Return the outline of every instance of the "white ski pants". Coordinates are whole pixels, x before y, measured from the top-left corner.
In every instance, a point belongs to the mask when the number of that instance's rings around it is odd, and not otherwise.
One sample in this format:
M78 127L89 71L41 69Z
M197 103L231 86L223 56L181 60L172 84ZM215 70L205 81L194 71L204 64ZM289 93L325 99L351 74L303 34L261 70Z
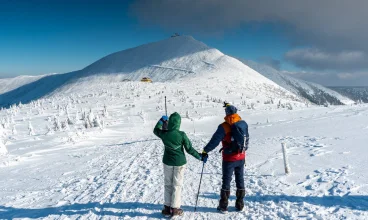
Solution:
M164 186L165 184L164 193L164 204L167 206L174 208L180 208L181 204L181 194L185 169L185 165L181 166L169 166L164 164Z

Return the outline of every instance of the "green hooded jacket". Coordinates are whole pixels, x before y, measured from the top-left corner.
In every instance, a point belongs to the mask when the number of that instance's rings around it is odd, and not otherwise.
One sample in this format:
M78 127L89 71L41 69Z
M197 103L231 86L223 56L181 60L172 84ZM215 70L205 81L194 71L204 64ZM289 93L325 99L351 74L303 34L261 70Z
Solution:
M162 123L158 122L154 128L153 133L160 138L163 142L165 147L163 159L163 163L169 166L181 166L186 164L186 159L185 155L184 150L191 155L196 158L200 160L200 154L193 148L191 143L184 131L179 131L181 122L181 118L179 114L175 112L175 113L171 114L169 119L168 126L168 131L162 131Z

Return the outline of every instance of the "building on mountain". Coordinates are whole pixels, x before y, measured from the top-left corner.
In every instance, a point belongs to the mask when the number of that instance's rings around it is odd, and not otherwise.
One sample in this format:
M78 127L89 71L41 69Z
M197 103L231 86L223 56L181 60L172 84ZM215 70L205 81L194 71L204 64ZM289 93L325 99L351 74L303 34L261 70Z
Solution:
M141 80L141 82L147 82L152 83L152 80L148 77L143 77Z

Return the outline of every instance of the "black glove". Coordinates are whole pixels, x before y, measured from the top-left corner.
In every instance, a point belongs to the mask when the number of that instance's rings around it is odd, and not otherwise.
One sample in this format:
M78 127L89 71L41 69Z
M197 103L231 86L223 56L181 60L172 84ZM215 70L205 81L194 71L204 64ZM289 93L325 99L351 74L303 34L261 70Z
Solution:
M201 155L200 153L201 158L201 162L202 160L205 164L206 163L208 158L208 155L204 150Z
M247 136L245 144L244 151L247 151L249 147L249 139Z
M162 119L161 117L160 121L162 124L162 129L163 131L167 131L168 129L168 117L166 116L162 116Z

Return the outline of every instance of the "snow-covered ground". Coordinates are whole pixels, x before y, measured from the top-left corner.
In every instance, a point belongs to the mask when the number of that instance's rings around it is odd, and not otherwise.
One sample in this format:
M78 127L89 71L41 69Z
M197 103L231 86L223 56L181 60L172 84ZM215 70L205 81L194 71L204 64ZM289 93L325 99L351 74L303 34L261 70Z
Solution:
M65 219L160 219L163 200L163 169L162 165L163 145L152 133L155 123L164 112L164 96L167 96L169 114L177 110L183 117L181 129L187 133L195 148L200 152L224 117L221 101L227 100L234 103L239 109L239 115L249 123L251 139L247 157L245 212L235 212L234 203L235 185L231 193L230 212L226 215L216 212L221 184L221 157L217 150L210 153L209 160L205 166L197 212L193 212L202 164L189 155L184 185L183 198L184 219L368 219L368 172L367 163L368 105L318 107L309 105L277 92L268 98L263 91L239 91L243 85L230 81L223 81L215 75L213 81L206 84L203 79L195 78L175 82L157 83L121 82L104 84L102 79L99 84L79 83L50 97L28 104L0 111L0 139L5 143L8 153L0 156L0 219L32 218ZM282 142L287 144L290 165L292 174L284 175L281 147ZM98 115L96 127L84 128L89 118L94 119ZM55 131L55 121L63 125ZM272 98L273 102L264 102ZM65 123L69 117L70 124ZM94 116L90 115L90 108Z

